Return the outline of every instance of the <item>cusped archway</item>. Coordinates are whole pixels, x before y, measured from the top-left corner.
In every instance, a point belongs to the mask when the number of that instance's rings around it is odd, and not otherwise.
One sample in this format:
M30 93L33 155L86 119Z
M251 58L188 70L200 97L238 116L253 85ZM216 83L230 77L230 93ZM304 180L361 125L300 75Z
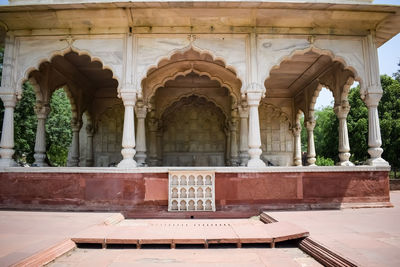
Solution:
M184 76L191 73L195 73L200 76L206 76L211 80L216 81L223 87L228 89L235 103L240 102L240 90L242 86L242 82L237 76L233 68L229 66L221 59L216 58L208 52L201 51L192 46L187 49L182 51L179 51L167 58L160 60L156 65L148 70L146 77L141 81L143 99L145 103L149 103L159 87L164 87L166 82L173 80L180 76Z
M162 165L167 166L224 166L227 146L227 137L225 132L226 126L226 117L222 110L212 102L203 97L192 95L181 99L173 103L163 112L162 117L163 126L162 131Z
M315 111L315 104L321 90L324 87L330 90L333 94L334 100L335 112L339 107L344 110L349 108L347 97L351 86L355 80L362 82L356 70L342 58L336 56L328 50L322 50L315 47L311 47L304 50L293 51L289 56L285 57L275 66L271 68L268 78L264 82L266 93L266 97L263 101L279 106L285 113L290 115L289 121L291 125L294 125L293 129L288 129L295 133L291 137L287 135L287 140L292 139L292 145L285 148L281 145L279 149L289 151L294 151L294 164L298 166L300 159L300 143L297 129L300 124L299 112L303 112L305 125L307 129L307 152L308 164L313 165L316 160L313 132L316 124ZM280 139L290 131L281 132ZM343 135L347 135L342 128L338 131ZM261 125L261 128L268 128L268 125Z
M100 156L104 152L110 159L110 151L109 147L116 147L120 155L121 141L103 135L100 140L108 140L106 145L98 144L101 146L93 145L93 136L100 134L94 130L103 127L102 124L107 123L102 120L101 111L109 108L113 109L117 106L122 106L122 102L118 97L117 89L118 87L118 82L111 70L105 67L99 60L95 60L86 54L81 54L77 51L69 50L61 54L57 53L48 60L41 61L37 68L32 68L27 74L27 79L33 84L35 89L37 106L41 107L49 105L50 98L55 90L62 88L66 91L72 107L72 114L71 126L73 134L72 143L70 150L68 164L71 166L86 166L86 162L93 162L94 146L97 150L95 155ZM38 118L46 120L47 114L38 114ZM82 120L83 113L90 114ZM42 108L37 108L38 112L46 111ZM40 153L45 154L43 148L40 148ZM86 151L84 155L80 155L80 151ZM44 140L46 136L36 137ZM85 145L90 149L82 149ZM113 132L110 136L116 135Z

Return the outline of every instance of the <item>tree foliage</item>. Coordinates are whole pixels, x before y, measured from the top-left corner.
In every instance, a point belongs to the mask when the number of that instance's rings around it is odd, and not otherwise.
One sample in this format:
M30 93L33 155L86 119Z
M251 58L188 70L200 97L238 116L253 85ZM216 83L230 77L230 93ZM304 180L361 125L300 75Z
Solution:
M71 106L67 95L63 89L57 89L53 94L50 102L50 106L51 110L46 122L46 133L47 137L46 141L47 151L47 155L52 165L59 166L65 166L67 161L68 151L72 140L71 119L72 117Z
M14 121L15 159L19 160L23 159L25 162L24 156L26 156L26 163L34 163L34 157L33 159L34 152L35 140L36 136L37 120L36 115L34 111L34 106L36 101L35 94L33 87L30 84L26 83L23 86L23 95L22 99L18 102L15 108Z
M388 76L384 74L381 78L382 87L384 88L382 97L378 108L380 120L382 140L382 146L384 150L383 156L392 166L396 171L400 166L400 83L399 81ZM400 74L400 70L398 73Z
M334 112L332 107L326 107L321 110L317 110L315 113L316 121L316 125L314 129L314 137L316 150L316 154L324 158L328 158L336 162L338 159L338 155L337 151L338 145L338 120Z

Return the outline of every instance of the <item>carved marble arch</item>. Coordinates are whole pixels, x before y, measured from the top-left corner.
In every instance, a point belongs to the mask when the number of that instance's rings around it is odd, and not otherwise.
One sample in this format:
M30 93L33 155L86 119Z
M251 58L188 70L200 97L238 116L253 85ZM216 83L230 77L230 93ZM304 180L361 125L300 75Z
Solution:
M115 72L110 66L104 65L102 59L93 55L88 51L78 49L72 46L62 50L50 51L44 57L40 57L35 60L32 65L22 70L23 75L17 82L17 88L16 92L19 99L22 94L22 85L31 78L32 73L39 70L42 65L46 63L52 63L56 57L64 57L69 54L75 54L81 57L88 57L90 63L97 64L102 71L104 71L103 74L107 73L107 77L111 75L111 79L113 80L116 85L116 90L119 91L119 87L121 83L119 78L115 74Z
M186 99L190 97L198 97L204 99L209 102L213 103L215 106L219 108L221 112L225 115L225 118L229 118L230 114L230 109L228 110L210 96L205 94L195 93L185 93L187 94L183 94L179 95L169 102L164 105L160 106L157 107L158 114L161 120L161 116L163 116L166 111L167 111L174 105L181 100Z
M30 85L33 87L35 93L36 101L36 105L49 105L50 103L51 98L54 92L59 89L63 89L67 96L71 106L71 110L73 118L77 118L78 116L78 111L74 96L73 95L68 84L64 84L58 85L55 88L48 96L44 96L39 84L37 82L35 78L31 77L29 80Z
M181 50L178 50L170 56L162 59L154 66L149 68L145 78L141 81L142 94L141 94L145 103L149 103L151 99L154 95L157 89L164 86L166 82L176 79L179 76L184 76L190 73L195 73L201 76L206 76L213 80L218 81L222 87L224 87L228 89L234 100L234 104L237 104L240 100L241 95L240 90L242 86L242 82L238 77L233 67L227 65L223 59L215 57L210 52L203 51L192 45L191 45Z
M348 79L349 77L361 83L362 81L355 68L348 64L342 57L338 57L329 50L325 50L312 46L303 50L295 50L289 55L287 55L279 59L275 65L270 69L264 81L264 85L266 89L266 93L267 97L294 97L300 94L302 90L317 80L333 92L334 96L342 94L341 92L337 92L335 81L332 83L329 76L335 75L339 72L343 75L345 75L344 79Z

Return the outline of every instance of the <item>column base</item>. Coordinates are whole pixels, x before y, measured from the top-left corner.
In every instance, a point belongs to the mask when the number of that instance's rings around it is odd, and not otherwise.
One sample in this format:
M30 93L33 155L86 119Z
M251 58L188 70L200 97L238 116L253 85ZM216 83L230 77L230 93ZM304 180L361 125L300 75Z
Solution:
M14 155L15 150L6 148L1 148L0 151L0 157L1 155L0 162L0 167L14 167L19 165L14 161L15 160L11 157Z
M297 158L295 158L294 161L294 166L302 166L302 160Z
M12 159L5 159L1 158L0 161L0 167L15 167L19 165Z
M335 165L339 166L354 166L354 164L350 161L346 160L348 161L339 162Z
M137 166L137 165L136 161L131 158L126 158L128 159L124 159L116 166L119 168L136 168Z
M307 166L318 166L314 163L316 162L316 158L314 157L309 157L311 158L307 158Z
M264 163L260 158L252 158L254 159L250 159L247 164L247 167L266 167L265 161Z
M390 166L390 164L382 158L381 157L379 158L371 158L366 161L367 165L374 166L381 166L385 167Z
M379 147L370 147L368 150L369 155L370 153L370 158L366 161L367 165L376 166L390 166L388 162L384 160L381 156L383 152L383 149Z
M49 165L45 162L46 154L42 153L36 153L34 154L35 162L31 165L34 167L48 167Z

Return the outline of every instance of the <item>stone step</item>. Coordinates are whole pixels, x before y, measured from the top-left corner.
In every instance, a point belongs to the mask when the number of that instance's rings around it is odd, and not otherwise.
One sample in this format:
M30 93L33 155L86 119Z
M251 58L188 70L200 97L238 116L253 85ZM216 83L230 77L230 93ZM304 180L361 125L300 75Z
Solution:
M215 223L211 220L153 220L158 222L149 223L150 220L136 220L133 225L126 224L108 225L96 225L74 235L71 239L78 244L101 244L104 248L109 244L125 244L136 245L138 249L143 245L157 245L166 244L173 248L177 245L184 244L201 245L207 248L209 244L235 244L238 248L245 244L251 244L260 243L269 244L274 247L275 243L290 240L301 239L306 237L310 234L302 228L287 222L278 222L267 224L256 222L250 220L246 223L240 222L229 223L229 220L216 222Z

